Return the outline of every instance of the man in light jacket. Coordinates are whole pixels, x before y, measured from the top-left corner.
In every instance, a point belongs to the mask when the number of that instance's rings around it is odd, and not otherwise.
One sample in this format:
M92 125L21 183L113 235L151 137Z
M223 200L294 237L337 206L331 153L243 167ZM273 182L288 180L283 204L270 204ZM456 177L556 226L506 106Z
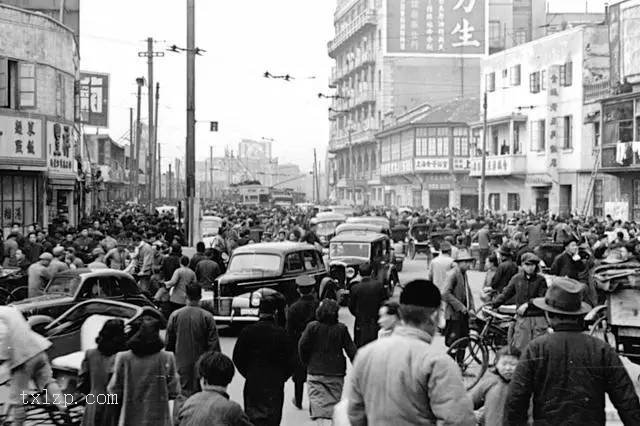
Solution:
M406 285L401 295L399 313L403 323L395 328L391 336L373 342L360 349L356 357L347 389L349 422L354 426L373 425L391 425L400 426L420 424L425 425L475 426L476 422L471 401L466 393L459 368L448 355L432 347L431 342L436 330L441 299L438 289L428 280L415 280Z
M186 289L188 285L197 283L196 273L188 267L189 263L189 258L183 255L180 260L181 267L174 271L171 280L165 282L165 286L170 290L169 305L169 314L176 310L185 306L187 301Z

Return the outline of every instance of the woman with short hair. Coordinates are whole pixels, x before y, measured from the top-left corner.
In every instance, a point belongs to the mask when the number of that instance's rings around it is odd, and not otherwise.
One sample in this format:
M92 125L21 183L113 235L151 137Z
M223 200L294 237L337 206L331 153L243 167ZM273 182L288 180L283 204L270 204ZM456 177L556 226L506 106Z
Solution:
M331 424L334 406L339 402L342 394L346 369L345 353L352 362L356 352L356 347L345 325L339 322L338 317L339 305L334 300L324 299L316 310L316 320L308 324L299 341L300 360L307 366L307 379L311 418L319 424Z

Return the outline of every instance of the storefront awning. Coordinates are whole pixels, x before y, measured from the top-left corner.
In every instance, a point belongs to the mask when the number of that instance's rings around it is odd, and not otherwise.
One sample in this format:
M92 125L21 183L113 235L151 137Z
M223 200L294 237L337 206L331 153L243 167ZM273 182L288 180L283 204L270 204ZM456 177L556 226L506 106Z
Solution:
M48 180L48 185L52 187L64 189L71 189L75 188L76 180L75 178L67 178L57 177L51 178L51 176Z

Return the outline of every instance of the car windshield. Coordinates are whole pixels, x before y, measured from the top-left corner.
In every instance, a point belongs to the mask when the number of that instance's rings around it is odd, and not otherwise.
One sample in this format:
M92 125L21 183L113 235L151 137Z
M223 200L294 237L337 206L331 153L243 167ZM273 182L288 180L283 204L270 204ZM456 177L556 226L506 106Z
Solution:
M54 277L47 287L46 292L47 294L60 293L65 294L70 296L74 296L81 282L80 276L74 275L75 276L65 275Z
M334 233L337 226L343 222L341 221L328 221L324 222L319 222L317 225L317 234L320 235L328 235Z
M366 243L330 243L330 258L343 257L358 257L369 258L370 252L370 244Z
M242 272L251 271L274 272L278 272L280 268L281 259L279 255L266 254L248 253L246 254L236 254L232 257L228 267L227 272Z

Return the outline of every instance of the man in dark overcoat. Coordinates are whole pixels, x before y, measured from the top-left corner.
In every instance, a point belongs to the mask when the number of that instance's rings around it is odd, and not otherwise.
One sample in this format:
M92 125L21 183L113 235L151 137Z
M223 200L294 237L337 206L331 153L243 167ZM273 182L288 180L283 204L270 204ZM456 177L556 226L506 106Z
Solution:
M368 343L377 339L378 331L378 326L377 322L379 309L387 298L386 291L381 281L371 277L372 268L368 262L361 265L359 270L362 280L351 287L349 298L349 310L355 316L354 331L354 342L358 348L362 347Z

